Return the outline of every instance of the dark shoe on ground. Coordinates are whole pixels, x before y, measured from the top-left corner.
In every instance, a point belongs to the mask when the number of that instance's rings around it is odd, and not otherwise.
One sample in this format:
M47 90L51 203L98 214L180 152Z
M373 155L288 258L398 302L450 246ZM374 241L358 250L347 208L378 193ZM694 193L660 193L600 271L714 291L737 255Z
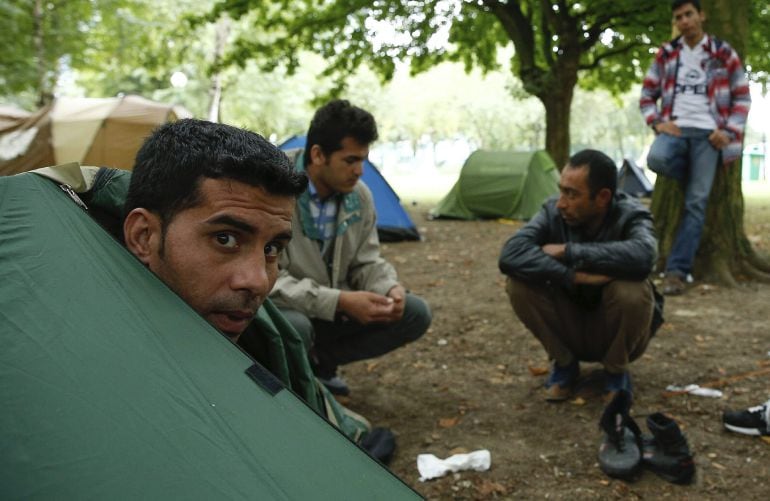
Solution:
M647 425L653 437L645 436L643 440L643 464L649 469L666 480L678 484L690 484L693 480L695 472L695 465L687 441L676 422L669 417L661 413L654 413L647 418Z
M686 284L683 277L675 274L670 274L668 273L664 276L662 288L662 293L669 296L680 295L684 293L686 289Z
M576 360L564 367L560 367L554 362L553 366L545 385L546 389L545 394L546 401L557 402L567 400L571 396L578 379L580 373L579 362Z
M335 375L329 378L325 378L317 377L317 378L333 395L346 396L350 394L350 390L346 382L340 377Z
M625 391L631 395L633 391L630 375L627 371L622 373L612 373L605 371L605 386L604 401L607 403L611 402L621 391Z
M359 442L359 445L371 455L382 463L388 465L391 460L396 447L395 437L390 429L377 427L368 432Z
M638 426L629 414L632 400L631 393L621 390L605 409L600 420L600 426L604 433L598 456L600 467L604 473L612 477L630 480L637 472L641 463L641 457L640 442L641 432Z
M770 399L763 404L740 411L725 411L723 414L723 421L725 428L733 432L756 436L770 436Z

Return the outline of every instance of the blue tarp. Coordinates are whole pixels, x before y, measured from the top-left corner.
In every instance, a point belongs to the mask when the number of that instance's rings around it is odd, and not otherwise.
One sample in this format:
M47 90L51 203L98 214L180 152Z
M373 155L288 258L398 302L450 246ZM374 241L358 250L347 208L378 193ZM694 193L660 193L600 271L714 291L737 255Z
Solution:
M381 241L419 240L420 236L414 224L408 214L400 204L400 199L375 166L367 159L364 163L364 168L362 179L370 189L373 195L377 217L378 234ZM293 136L278 146L285 151L298 148L304 148L306 144L306 136Z

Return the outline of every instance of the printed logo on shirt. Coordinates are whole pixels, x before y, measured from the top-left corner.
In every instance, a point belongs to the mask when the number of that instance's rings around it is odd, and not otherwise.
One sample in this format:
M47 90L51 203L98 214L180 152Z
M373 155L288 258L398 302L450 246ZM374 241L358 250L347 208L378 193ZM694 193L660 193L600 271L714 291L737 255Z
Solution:
M705 75L700 71L691 67L684 75L684 81L687 83L677 83L675 87L675 91L677 94L700 95L705 95L707 92L707 86L705 82Z

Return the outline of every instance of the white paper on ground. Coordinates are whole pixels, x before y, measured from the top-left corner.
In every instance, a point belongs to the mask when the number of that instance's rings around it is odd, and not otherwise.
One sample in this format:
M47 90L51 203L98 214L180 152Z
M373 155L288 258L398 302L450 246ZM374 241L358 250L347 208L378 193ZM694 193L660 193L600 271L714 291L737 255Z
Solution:
M485 449L465 454L456 454L444 459L440 459L432 454L419 454L417 458L417 465L420 476L420 481L424 481L442 476L449 472L455 472L463 470L485 471L490 468L491 460L491 456L489 451Z
M666 388L667 391L676 392L681 392L688 393L693 395L716 398L721 398L724 394L719 390L708 388L704 388L699 386L695 384L691 384L683 387L671 385Z

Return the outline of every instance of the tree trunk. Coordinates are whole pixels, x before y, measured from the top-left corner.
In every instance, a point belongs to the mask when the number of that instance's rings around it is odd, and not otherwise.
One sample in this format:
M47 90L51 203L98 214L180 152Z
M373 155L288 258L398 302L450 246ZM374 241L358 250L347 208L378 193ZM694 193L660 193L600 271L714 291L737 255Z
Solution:
M545 94L538 96L545 108L546 130L545 147L553 159L559 171L566 164L569 158L570 148L570 132L569 128L570 120L571 108L574 86L567 89L559 89L563 92L557 92Z
M770 279L770 265L755 253L745 234L743 223L744 205L741 183L741 163L739 159L728 166L719 166L709 199L704 229L692 273L699 278L713 281L730 286L736 285L738 278ZM676 181L660 176L656 180L651 207L659 240L660 257L658 267L662 272L677 230L682 211L684 198L682 189ZM748 32L748 7L741 2L736 3L729 0L704 0L704 10L711 21L707 27L708 32L728 41L740 54L744 54Z
M223 15L216 24L214 55L212 65L214 72L211 78L211 83L209 91L210 99L208 110L208 120L216 123L220 122L220 107L222 96L222 72L219 65L224 54L231 27L231 20L227 15Z
M53 98L53 94L49 86L49 78L45 52L44 35L44 9L42 0L35 0L33 8L34 36L33 36L35 49L38 81L38 93L37 106L42 107L51 102Z

